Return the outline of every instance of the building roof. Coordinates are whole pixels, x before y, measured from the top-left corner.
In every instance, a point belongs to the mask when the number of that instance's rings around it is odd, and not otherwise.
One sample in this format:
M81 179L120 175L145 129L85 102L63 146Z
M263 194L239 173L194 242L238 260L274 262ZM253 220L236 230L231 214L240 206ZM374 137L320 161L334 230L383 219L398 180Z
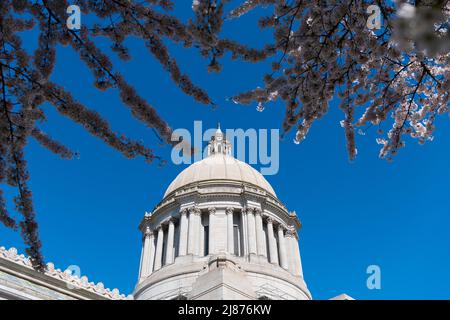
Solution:
M169 194L178 189L196 182L202 182L210 180L223 180L236 181L248 183L259 187L276 197L275 191L261 173L246 163L234 158L231 154L231 146L223 137L222 131L218 128L217 132L212 138L208 147L208 156L202 160L194 163L184 170L174 179L165 192L164 197L168 196Z
M45 272L38 272L33 269L29 257L18 253L16 248L11 248L7 250L5 247L0 247L0 300L4 295L10 299L68 299L98 299L119 300L132 299L132 295L126 296L120 293L118 289L111 290L104 287L103 282L96 283L90 282L86 276L72 275L72 270L69 269L65 271L55 268L54 263L47 263Z

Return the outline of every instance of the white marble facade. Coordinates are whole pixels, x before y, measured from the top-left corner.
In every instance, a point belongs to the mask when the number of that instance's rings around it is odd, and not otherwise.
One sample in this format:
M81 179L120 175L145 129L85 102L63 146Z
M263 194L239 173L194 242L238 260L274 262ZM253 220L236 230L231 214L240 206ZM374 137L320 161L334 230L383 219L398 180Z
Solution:
M209 143L208 157L188 167L171 183L162 200L151 213L146 214L140 225L143 236L143 242L139 278L134 294L135 299L312 299L303 278L297 231L300 227L300 222L295 213L289 212L276 196L275 192L265 178L255 169L231 156L231 148L219 128Z

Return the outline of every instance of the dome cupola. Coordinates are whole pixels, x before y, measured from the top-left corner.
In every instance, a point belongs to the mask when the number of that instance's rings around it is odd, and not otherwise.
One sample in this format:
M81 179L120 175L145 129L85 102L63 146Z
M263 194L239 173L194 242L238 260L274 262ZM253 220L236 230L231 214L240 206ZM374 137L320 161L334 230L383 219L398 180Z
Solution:
M172 193L185 187L193 186L194 184L207 181L213 181L222 182L226 181L249 185L264 191L275 197L276 195L272 187L262 174L246 163L239 160L233 157L231 144L227 141L222 132L219 125L216 133L212 136L207 148L207 157L200 161L194 163L180 173L169 186L164 194L164 198Z

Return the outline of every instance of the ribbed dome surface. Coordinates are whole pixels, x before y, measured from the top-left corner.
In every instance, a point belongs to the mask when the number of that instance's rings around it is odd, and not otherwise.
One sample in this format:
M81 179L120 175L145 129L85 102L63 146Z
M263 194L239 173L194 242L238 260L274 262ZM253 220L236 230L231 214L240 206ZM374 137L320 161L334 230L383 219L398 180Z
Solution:
M172 192L182 187L192 183L211 180L226 180L246 182L260 187L274 196L276 195L272 187L264 177L262 174L246 163L236 159L230 155L219 153L208 156L200 161L194 163L180 173L172 182L167 189L163 197L165 197Z

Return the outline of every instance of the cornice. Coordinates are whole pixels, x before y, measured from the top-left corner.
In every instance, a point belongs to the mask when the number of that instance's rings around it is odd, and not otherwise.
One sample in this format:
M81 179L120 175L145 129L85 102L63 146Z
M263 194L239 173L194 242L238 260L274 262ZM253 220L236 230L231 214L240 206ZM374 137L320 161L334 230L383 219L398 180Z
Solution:
M212 180L207 182L195 183L198 184L202 184L202 186L190 187L184 188L175 194L171 194L160 202L157 206L155 206L154 212L158 211L163 208L167 207L170 204L183 202L181 200L187 197L191 198L194 196L201 198L210 197L244 196L249 198L254 197L254 199L263 200L268 203L272 204L283 210L288 215L288 211L285 205L280 201L269 193L257 187L249 187L240 183L230 181L229 184L223 181L218 181ZM217 190L206 191L204 190L210 186ZM229 188L229 190L218 190L223 183L223 188ZM255 190L259 190L261 192L255 192Z
M259 202L263 211L266 210L272 212L287 224L292 225L297 229L300 229L301 223L294 211L290 212L287 208L280 200L261 188L241 181L225 180L210 180L206 181L196 182L178 189L166 196L154 209L151 216L146 214L139 226L142 232L149 221L181 205L186 202L202 203L210 201L220 201L223 199L235 199L239 202L244 203L249 200Z

